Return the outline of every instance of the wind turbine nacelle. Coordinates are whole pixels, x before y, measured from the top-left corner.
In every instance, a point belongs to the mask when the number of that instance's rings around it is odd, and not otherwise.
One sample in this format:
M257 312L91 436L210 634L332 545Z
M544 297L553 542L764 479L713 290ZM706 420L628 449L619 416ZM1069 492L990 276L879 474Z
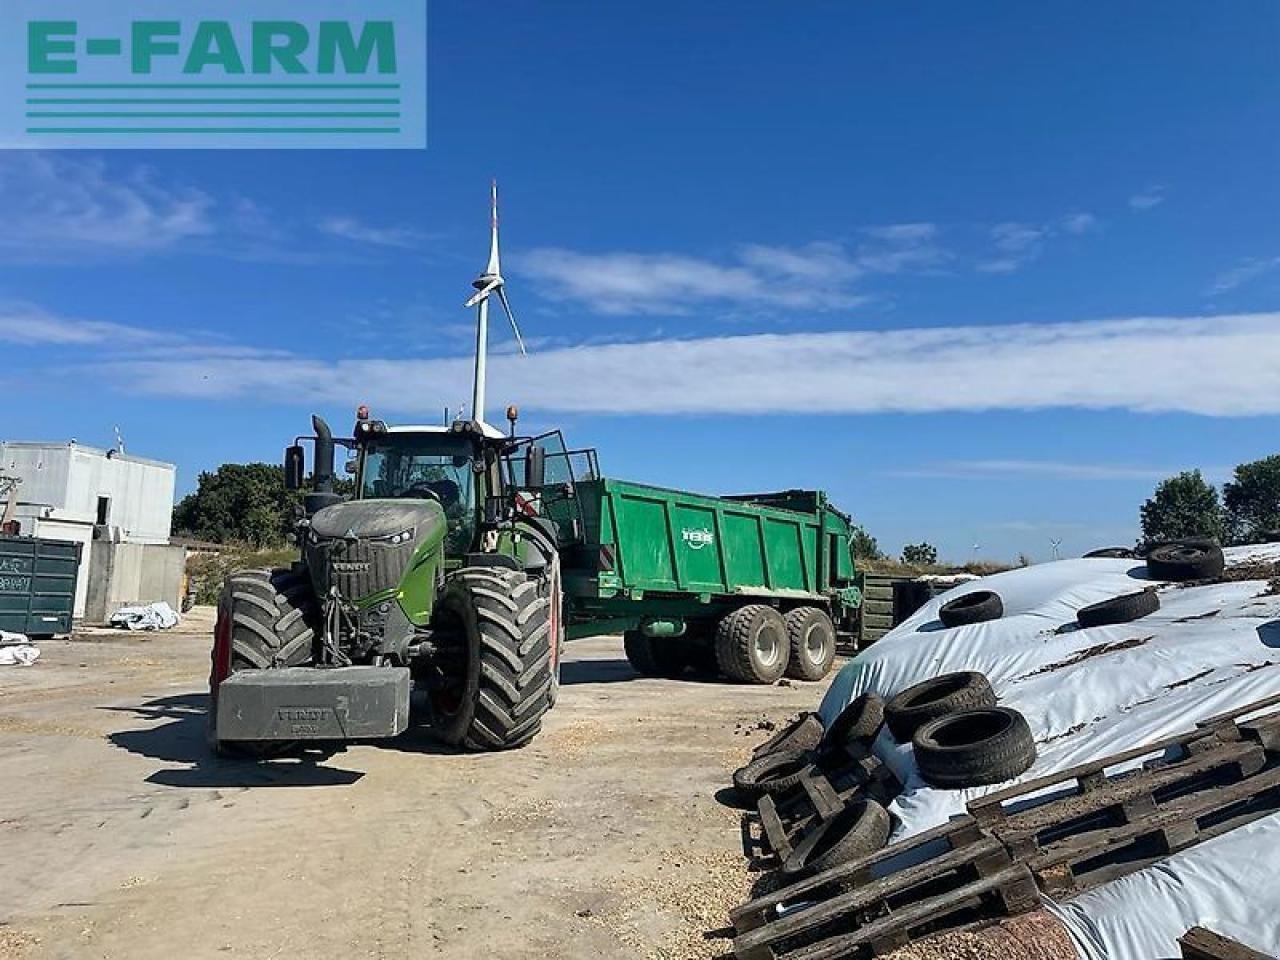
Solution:
M472 286L478 290L483 289L496 281L501 281L501 277L495 274L485 273L479 276L472 282Z

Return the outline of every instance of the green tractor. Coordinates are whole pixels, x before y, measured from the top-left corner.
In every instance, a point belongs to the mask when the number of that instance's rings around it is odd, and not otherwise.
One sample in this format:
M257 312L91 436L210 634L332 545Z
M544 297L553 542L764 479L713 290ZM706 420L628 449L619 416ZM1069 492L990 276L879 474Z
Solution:
M312 486L296 528L302 556L287 569L239 571L228 578L220 601L212 654L210 736L216 750L261 755L299 741L336 741L392 737L407 729L412 690L424 695L434 735L445 743L472 750L500 750L525 745L539 732L543 717L556 700L560 652L564 635L557 527L537 514L550 447L568 469L569 460L558 432L528 439L515 437L516 410L509 407L510 436L483 421L488 299L496 294L515 327L499 270L495 187L490 261L467 305L480 308L472 415L443 426L389 426L360 407L352 438L335 441L325 421L313 416L315 455ZM334 492L334 446L349 449L355 489L350 499ZM298 440L285 455L286 484L293 490L302 487L306 456Z

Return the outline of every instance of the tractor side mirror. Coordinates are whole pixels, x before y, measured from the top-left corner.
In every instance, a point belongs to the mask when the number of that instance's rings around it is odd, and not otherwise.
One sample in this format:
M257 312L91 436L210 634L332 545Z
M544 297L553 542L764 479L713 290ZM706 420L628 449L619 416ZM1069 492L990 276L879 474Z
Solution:
M546 452L544 448L532 444L527 451L525 465L525 478L524 487L532 489L544 487L545 473L545 464Z
M294 491L302 488L305 474L305 452L301 446L296 444L286 448L284 460L285 486L287 490Z

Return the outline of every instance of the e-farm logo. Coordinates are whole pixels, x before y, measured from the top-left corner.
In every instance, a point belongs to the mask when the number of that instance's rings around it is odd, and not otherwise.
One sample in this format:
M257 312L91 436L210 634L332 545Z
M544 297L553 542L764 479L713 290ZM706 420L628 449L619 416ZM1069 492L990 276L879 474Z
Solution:
M21 94L18 111L6 102L5 147L326 147L425 147L425 0L311 0L303 6L294 0L208 0L142 0L106 5L97 0L15 0L22 18L21 31L3 31L12 44L17 33L24 47L19 57L3 56L1 62L25 71L12 92Z

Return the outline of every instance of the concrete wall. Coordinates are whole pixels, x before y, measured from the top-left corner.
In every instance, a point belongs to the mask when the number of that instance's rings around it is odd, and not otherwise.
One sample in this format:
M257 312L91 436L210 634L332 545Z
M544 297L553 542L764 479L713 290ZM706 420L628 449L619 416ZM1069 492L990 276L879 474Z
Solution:
M181 546L117 542L94 541L92 561L89 566L88 584L84 618L89 623L102 624L121 606L165 601L175 610L181 610L183 578L187 551Z

